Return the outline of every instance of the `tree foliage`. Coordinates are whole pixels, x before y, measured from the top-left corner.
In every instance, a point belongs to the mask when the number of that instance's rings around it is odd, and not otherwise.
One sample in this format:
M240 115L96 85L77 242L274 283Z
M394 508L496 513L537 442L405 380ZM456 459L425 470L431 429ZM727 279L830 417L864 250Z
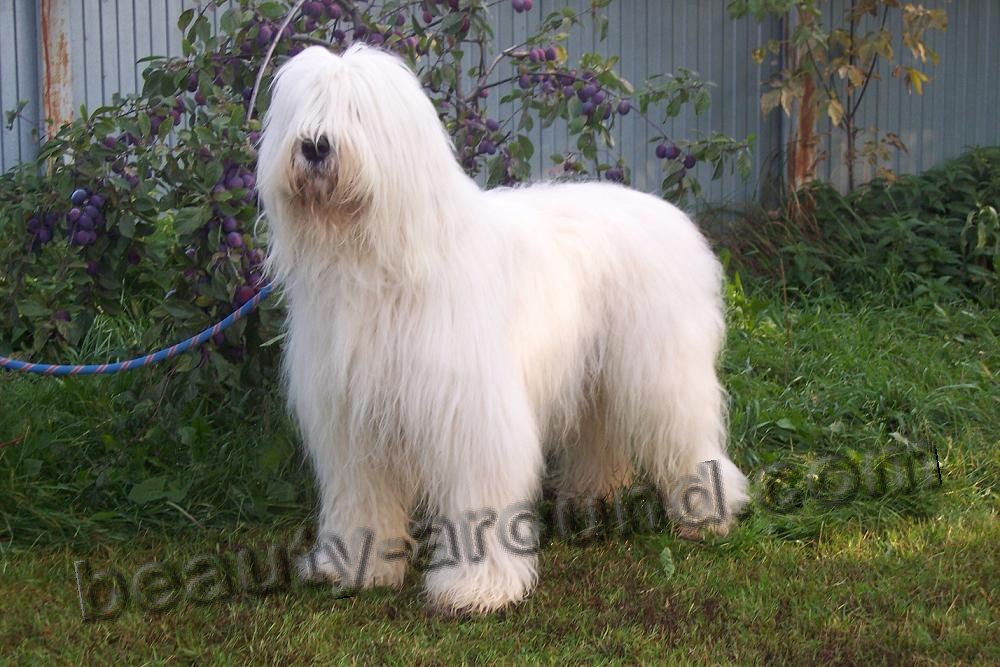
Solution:
M857 123L860 106L872 83L880 80L879 61L890 63L892 76L901 80L911 93L922 94L924 85L931 80L924 67L938 64L940 56L927 45L926 36L929 31L947 29L947 15L945 9L926 9L923 4L896 0L849 0L840 21L834 25L824 25L823 12L827 3L821 0L733 0L729 5L730 14L738 18L750 15L760 21L769 16L783 17L793 23L785 38L770 40L751 54L758 65L770 56L786 53L785 64L769 81L761 99L761 109L765 114L780 106L787 115L796 119L789 154L789 183L794 189L815 178L817 164L827 158L826 154L816 152L818 118L826 116L834 128L844 134L847 146L845 159L850 190L855 189L855 167L862 159L874 168L878 177L890 179L894 176L883 164L895 150L907 150L897 133L876 127L864 128ZM897 38L886 26L893 12L899 15L901 30Z

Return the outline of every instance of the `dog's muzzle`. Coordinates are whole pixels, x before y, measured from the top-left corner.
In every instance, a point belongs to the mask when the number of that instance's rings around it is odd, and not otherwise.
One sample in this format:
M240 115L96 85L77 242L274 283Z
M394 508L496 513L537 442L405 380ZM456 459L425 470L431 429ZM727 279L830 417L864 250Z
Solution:
M315 139L304 139L301 144L301 153L310 164L317 165L325 161L330 154L331 150L330 144L327 138L322 135Z

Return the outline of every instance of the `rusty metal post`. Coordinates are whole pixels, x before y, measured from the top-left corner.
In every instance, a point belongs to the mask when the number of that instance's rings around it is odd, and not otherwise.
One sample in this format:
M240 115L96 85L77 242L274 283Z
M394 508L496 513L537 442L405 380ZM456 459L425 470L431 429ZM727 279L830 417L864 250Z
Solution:
M68 0L40 0L39 24L42 50L42 83L43 121L47 124L46 135L53 137L60 127L72 120L72 79L69 42L70 9Z

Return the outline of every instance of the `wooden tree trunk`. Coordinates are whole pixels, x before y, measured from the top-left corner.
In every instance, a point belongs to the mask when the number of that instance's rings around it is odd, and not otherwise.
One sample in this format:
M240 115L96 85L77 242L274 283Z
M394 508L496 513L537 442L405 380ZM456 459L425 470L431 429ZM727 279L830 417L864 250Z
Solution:
M814 77L808 76L804 82L803 95L798 105L794 116L788 161L788 171L789 185L792 191L798 191L802 186L816 178L816 146L817 140L815 130L817 109L815 100L816 88Z
M802 186L816 179L816 150L818 141L816 133L817 96L817 84L814 73L804 74L803 93L793 110L787 155L789 215L803 231L811 227L814 234L819 235L812 215L813 205L811 197L803 196L801 190ZM809 58L807 47L802 47L789 53L792 69L800 69L804 59ZM800 23L811 23L813 19L809 13L800 8L796 16Z

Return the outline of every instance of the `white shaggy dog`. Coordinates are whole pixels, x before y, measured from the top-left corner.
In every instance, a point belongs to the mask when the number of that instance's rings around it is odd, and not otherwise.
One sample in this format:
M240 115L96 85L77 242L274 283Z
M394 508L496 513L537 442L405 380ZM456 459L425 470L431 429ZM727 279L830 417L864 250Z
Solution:
M635 468L645 473L665 497L714 459L724 502L713 529L723 533L747 500L745 478L725 455L724 395L714 369L724 336L720 266L696 227L680 210L655 197L612 184L567 184L484 191L462 171L432 104L411 71L394 56L357 45L341 56L311 46L285 64L277 75L259 154L258 183L269 228L269 267L283 288L288 310L285 368L291 403L322 490L318 535L342 539L341 558L359 552L365 531L376 546L409 544L408 523L416 507L458 523L480 515L479 546L450 566L430 568L425 582L430 601L445 609L488 611L525 598L537 579L534 551L512 549L496 519L539 498L546 454L559 461L562 494L604 496L627 481ZM398 585L405 575L406 559L381 557L359 569L360 586ZM336 578L335 552L320 548L319 571Z

